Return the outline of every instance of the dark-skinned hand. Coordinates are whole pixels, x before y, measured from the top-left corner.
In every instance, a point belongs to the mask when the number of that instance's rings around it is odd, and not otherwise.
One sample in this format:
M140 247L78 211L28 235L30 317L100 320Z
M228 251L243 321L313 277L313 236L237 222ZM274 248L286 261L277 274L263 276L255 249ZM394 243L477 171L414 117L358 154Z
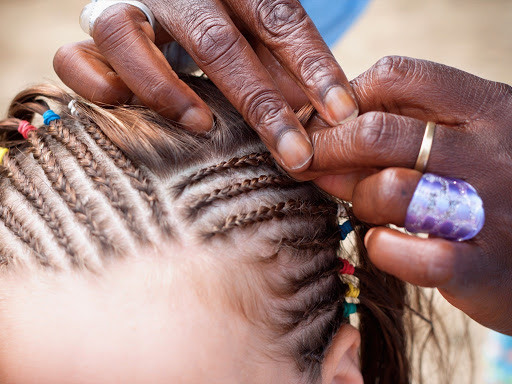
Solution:
M437 288L448 301L485 326L512 336L512 86L485 80L459 70L430 62L400 57L388 57L351 82L362 113L357 119L334 128L323 128L314 120L309 128L315 152L311 167L300 178L318 177L315 182L328 193L353 202L354 214L361 220L380 226L370 230L365 240L372 261L381 269L413 284ZM403 225L411 198L422 175L413 169L421 145L427 120L438 124L426 172L461 179L473 185L482 198L487 220L480 234L470 241L455 242L437 238L418 238L387 228L386 224Z
M308 136L296 117L292 108L309 100L328 123L336 125L357 115L357 107L347 79L311 20L297 0L142 0L152 10L159 24L155 32L140 9L128 4L116 4L105 10L95 22L92 34L94 40L68 45L59 50L54 61L55 70L65 84L82 96L96 102L111 104L127 103L135 99L166 117L172 119L193 130L205 132L212 128L212 115L203 101L178 78L159 48L164 43L175 40L187 51L199 67L217 86L257 132L280 164L288 171L301 172L310 165L313 152ZM295 100L287 101L280 90L284 88L296 95ZM291 87L289 77L295 81Z

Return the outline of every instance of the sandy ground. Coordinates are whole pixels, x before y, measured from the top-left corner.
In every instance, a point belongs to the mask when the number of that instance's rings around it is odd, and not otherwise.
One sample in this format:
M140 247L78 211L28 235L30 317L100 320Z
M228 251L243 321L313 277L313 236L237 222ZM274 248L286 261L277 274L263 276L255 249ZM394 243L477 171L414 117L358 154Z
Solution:
M335 53L350 79L368 68L381 57L393 54L424 58L460 68L486 78L512 84L512 73L510 66L512 59L512 0L374 0L363 17L335 48ZM76 0L0 0L0 87L0 111L4 116L10 99L26 86L44 81L59 82L52 69L52 58L58 47L67 43L88 38L78 26L78 16L81 9L88 1ZM478 339L484 332L475 325L471 330ZM464 378L453 383L465 383Z

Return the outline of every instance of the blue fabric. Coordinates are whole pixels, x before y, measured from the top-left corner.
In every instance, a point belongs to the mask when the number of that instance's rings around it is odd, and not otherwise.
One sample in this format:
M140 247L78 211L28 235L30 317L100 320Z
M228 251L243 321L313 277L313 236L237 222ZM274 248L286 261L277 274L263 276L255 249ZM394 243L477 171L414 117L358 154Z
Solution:
M301 0L302 4L316 25L322 36L328 45L332 47L338 40L357 19L371 0Z

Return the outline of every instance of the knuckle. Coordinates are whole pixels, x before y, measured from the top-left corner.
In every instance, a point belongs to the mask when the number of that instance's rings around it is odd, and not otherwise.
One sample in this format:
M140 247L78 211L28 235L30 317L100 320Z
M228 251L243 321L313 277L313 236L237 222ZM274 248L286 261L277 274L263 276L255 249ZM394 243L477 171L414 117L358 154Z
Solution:
M136 31L141 32L139 24L141 13L137 8L127 4L117 4L108 8L99 16L94 25L93 34L93 38L98 47L103 50L111 50L115 47L119 46L126 38Z
M298 72L301 76L305 85L308 87L314 88L320 84L326 79L330 79L337 69L337 65L335 61L331 56L325 55L312 54L312 52L307 52L302 59L299 60L298 65Z
M76 55L79 54L79 49L73 44L67 44L67 45L60 47L57 51L54 57L54 61L53 62L55 71L60 75L60 73L70 69L68 67L72 67L75 60Z
M257 12L259 22L262 27L264 32L268 33L271 37L280 37L291 34L302 27L307 21L308 17L304 9L297 0L263 0L259 2Z
M205 15L195 20L191 25L191 33L190 37L194 43L195 49L195 55L198 61L203 65L208 66L217 65L224 66L232 60L234 56L239 55L241 49L242 39L240 33L226 20Z
M370 70L372 78L379 84L393 84L405 78L415 72L420 62L419 60L400 56L387 56L380 59Z
M268 90L256 90L248 97L246 97L244 102L242 105L242 110L244 111L248 121L260 132L265 132L268 127L277 123L281 123L283 119L284 106L276 92Z
M388 147L392 141L393 133L387 121L386 113L378 112L370 112L361 116L358 124L353 132L354 149L363 155L362 156L375 161L382 160L385 154L393 149Z

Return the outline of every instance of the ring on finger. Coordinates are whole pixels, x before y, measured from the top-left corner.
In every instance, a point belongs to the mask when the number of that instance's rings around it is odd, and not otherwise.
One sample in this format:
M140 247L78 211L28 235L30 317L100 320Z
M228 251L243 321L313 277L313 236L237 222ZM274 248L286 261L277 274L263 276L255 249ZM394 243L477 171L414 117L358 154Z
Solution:
M428 122L426 126L424 135L419 153L415 164L414 169L422 173L424 173L427 166L431 151L436 127L436 124L433 122Z
M120 3L132 5L140 9L145 15L148 21L153 28L155 28L156 21L154 15L148 7L139 1L125 0L92 0L94 1L86 5L83 9L80 16L80 25L83 31L92 37L94 25L99 16L108 8L116 4L120 4Z
M452 178L448 178L426 173L421 179L414 193L406 214L405 227L411 233L426 233L450 240L459 241L469 240L477 235L484 225L485 215L482 200L473 186L464 181Z

